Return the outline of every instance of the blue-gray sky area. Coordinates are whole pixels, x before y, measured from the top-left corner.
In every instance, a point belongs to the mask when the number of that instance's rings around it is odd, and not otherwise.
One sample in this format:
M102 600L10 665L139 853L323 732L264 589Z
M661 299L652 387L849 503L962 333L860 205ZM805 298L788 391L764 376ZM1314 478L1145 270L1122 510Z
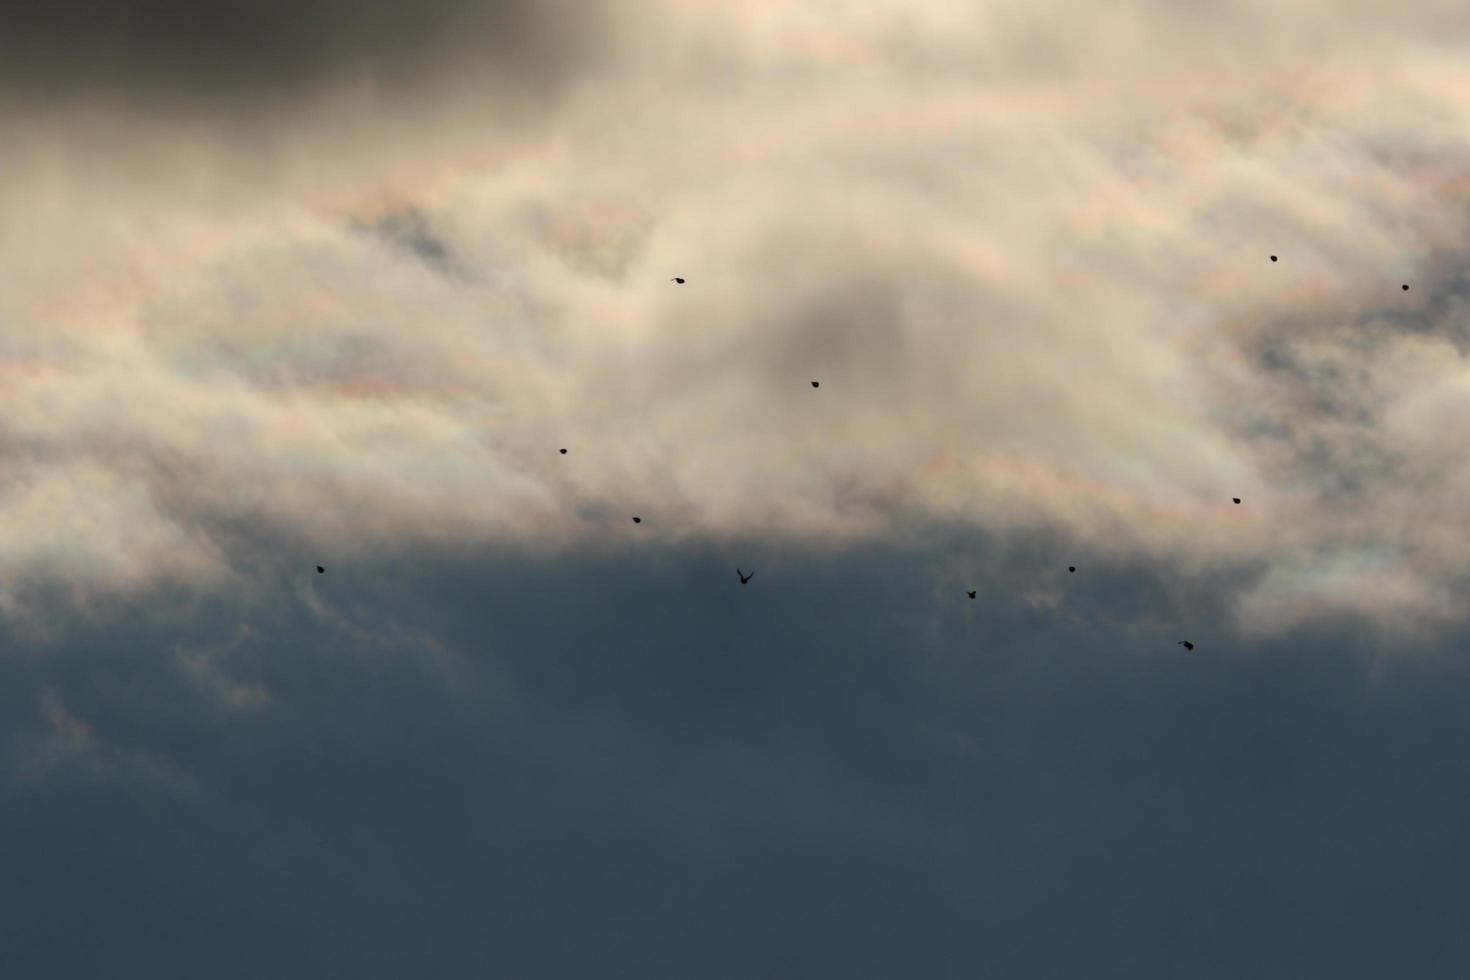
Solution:
M646 0L219 3L15 4L0 17L0 964L21 978L780 977L1454 978L1468 971L1470 620L1470 477L1465 255L1470 253L1470 19L1452 2Z

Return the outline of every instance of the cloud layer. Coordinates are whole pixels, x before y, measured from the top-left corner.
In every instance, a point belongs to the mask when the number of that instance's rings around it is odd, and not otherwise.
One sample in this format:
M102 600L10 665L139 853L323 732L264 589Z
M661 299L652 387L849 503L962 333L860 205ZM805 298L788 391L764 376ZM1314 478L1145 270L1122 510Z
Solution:
M1457 422L1466 402L1466 21L1452 3L700 1L431 3L30 5L0 24L0 573L0 962L22 977L909 976L1285 978L1465 975L1465 673L1466 483Z
M346 557L384 547L510 538L550 547L622 541L635 511L651 537L784 533L829 543L900 536L912 518L1005 530L1057 529L1080 548L1200 571L1252 563L1263 577L1235 611L1260 630L1351 608L1398 627L1456 619L1462 468L1445 433L1465 389L1454 255L1464 246L1461 80L1437 6L1387 20L1387 7L1128 4L1106 13L1058 6L688 4L669 2L569 10L551 4L433 4L405 30L401 12L313 3L188 17L163 4L140 4L71 23L38 9L18 16L12 71L62 70L53 48L91 67L64 73L71 98L55 110L20 100L6 110L17 158L3 184L0 305L6 481L0 580L13 613L49 581L104 596L171 583L218 590L257 573L242 528L269 528L313 553ZM114 96L132 83L197 80L195 108L149 115ZM556 87L504 85L495 75L557 75ZM214 41L243 32L251 42L214 58ZM233 117L211 91L217 81L242 108Z
M142 977L588 975L741 977L791 971L812 975L1203 977L1461 973L1470 955L1463 937L1466 797L1460 772L1470 678L1455 658L1381 658L1352 630L1294 630L1278 642L1252 643L1213 631L1187 656L1172 645L1191 599L1128 569L1056 582L1065 604L1012 603L1000 576L973 602L930 569L930 549L862 548L839 556L748 545L759 576L742 590L720 549L670 548L594 561L540 560L504 551L455 563L417 553L332 573L268 605L233 600L186 613L160 604L120 625L78 629L44 656L0 660L0 852L9 870L0 894L5 960L26 975ZM1004 550L999 542L953 534L961 554ZM1098 615L1143 608L1180 621ZM1041 579L1021 547L1006 556Z

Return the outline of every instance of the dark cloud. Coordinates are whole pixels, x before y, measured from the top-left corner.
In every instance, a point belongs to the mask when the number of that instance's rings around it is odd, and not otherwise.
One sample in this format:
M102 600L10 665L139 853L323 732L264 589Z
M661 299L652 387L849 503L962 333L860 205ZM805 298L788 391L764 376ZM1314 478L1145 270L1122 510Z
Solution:
M1166 571L1085 565L1051 604L1024 600L1025 576L1043 578L1057 541L955 541L956 553L996 552L975 566L983 602L963 601L919 551L810 555L766 541L742 542L762 576L742 590L723 552L688 551L554 561L504 554L476 560L407 555L302 587L314 606L282 596L265 613L228 605L132 618L129 625L79 633L46 655L0 663L0 711L13 761L0 810L4 958L18 976L351 976L848 975L1176 977L1448 975L1470 964L1462 929L1470 795L1459 778L1470 672L1449 657L1375 659L1346 628L1294 634L1268 646L1243 645L1204 598L1230 582L1183 584L1153 603ZM201 682L200 663L216 677L269 691L268 701L232 707ZM1193 654L1172 646L1190 605ZM1132 605L1155 613L1123 626Z
M433 228L429 219L421 210L410 207L390 211L373 222L366 229L396 247L405 251L442 274L447 273L453 268L453 259L449 244Z
M470 67L537 91L555 85L597 53L607 22L603 4L537 0L434 0L409 5L388 0L233 0L204 4L178 0L90 0L61 4L25 1L8 6L0 20L0 74L11 97L85 93L149 99L150 104L224 97L246 102L296 96L323 82L364 77L388 88L414 88L448 68Z
M1458 249L1447 249L1423 255L1422 261L1426 269L1414 291L1412 300L1407 297L1375 306L1356 317L1354 331L1381 346L1386 339L1399 335L1441 338L1451 344L1462 359L1470 353L1470 328L1466 315L1470 310L1470 279L1461 268Z

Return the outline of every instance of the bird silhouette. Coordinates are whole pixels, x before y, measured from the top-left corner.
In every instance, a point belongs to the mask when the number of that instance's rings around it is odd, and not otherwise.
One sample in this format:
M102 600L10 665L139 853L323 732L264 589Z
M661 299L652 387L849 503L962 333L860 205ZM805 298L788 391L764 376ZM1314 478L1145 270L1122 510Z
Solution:
M1194 644L1187 640L1178 641L1178 645L1185 647L1187 651L1192 651L1194 648Z
M1278 261L1278 257L1276 255L1272 255L1271 254L1270 259L1273 263Z
M975 599L978 591L971 590L966 593L971 599Z
M814 389L819 387L819 382L814 380L812 382L811 380L811 385Z
M316 565L316 571L320 574L324 574L325 570L324 566Z
M631 518L635 524L641 524L641 517L635 516Z
M753 579L754 571L748 575L744 574L737 566L737 574L742 585L746 584L752 577Z
M1241 498L1235 497L1232 498L1232 499L1234 503L1238 505L1239 504L1241 503Z
M1408 291L1409 289L1409 285L1404 283L1401 287L1403 291Z
M566 448L562 448L558 451L563 455L567 454L568 450Z
M1075 573L1077 567L1073 566L1068 566L1068 569L1069 573Z
M673 281L678 284L684 284L686 280L681 277L673 277L671 281Z

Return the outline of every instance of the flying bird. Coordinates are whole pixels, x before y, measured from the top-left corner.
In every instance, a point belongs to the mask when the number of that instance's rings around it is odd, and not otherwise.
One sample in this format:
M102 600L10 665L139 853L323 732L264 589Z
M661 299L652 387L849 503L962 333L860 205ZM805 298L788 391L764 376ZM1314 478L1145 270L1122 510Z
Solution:
M746 584L752 577L753 579L754 571L748 575L744 574L737 566L737 574L742 585Z
M811 380L811 385L814 389L819 387L819 382L814 380L812 382Z
M1068 569L1069 573L1075 573L1077 567L1073 566L1068 566Z
M686 280L681 277L673 277L671 281L673 281L678 284L684 284Z
M325 570L324 566L316 565L316 571L320 574L324 574Z
M978 591L972 590L967 592L968 597L975 600Z
M1273 263L1278 261L1278 257L1276 255L1272 255L1271 254L1270 259Z
M635 524L641 524L641 517L635 516L631 518Z
M1194 648L1194 644L1187 640L1178 641L1178 645L1185 647L1187 651L1192 651Z
M1401 287L1403 291L1408 291L1409 289L1409 285L1404 283Z
M568 450L566 448L562 448L558 451L563 455L567 454Z
M1239 505L1241 502L1241 498L1235 497L1231 498L1235 504Z

